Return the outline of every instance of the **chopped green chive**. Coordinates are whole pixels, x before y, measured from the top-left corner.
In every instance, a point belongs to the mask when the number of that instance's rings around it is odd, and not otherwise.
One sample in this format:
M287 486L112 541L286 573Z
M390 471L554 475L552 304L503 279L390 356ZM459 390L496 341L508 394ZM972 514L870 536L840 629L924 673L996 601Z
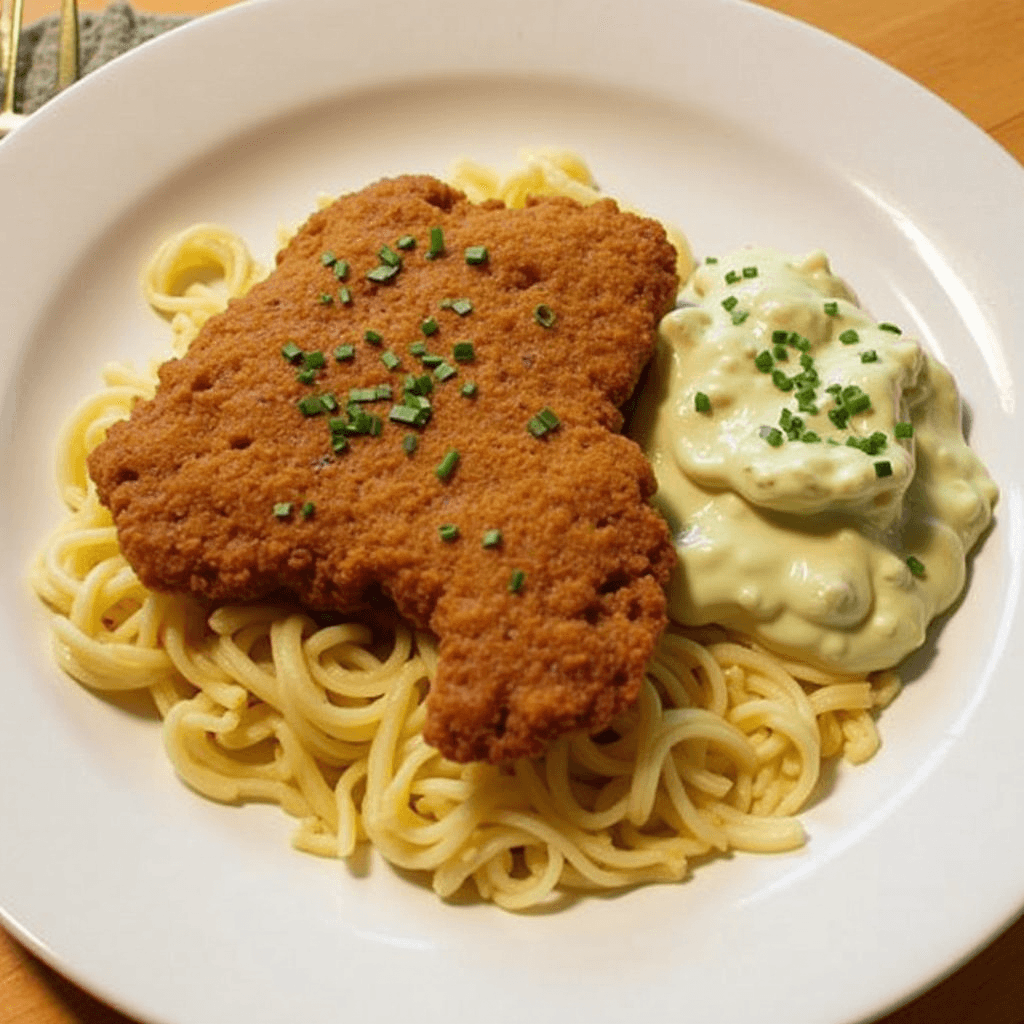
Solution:
M550 429L556 429L560 424L560 420L554 412L548 407L544 407L537 415L546 426Z
M407 387L404 392L401 403L406 406L417 410L430 409L432 408L430 400L424 393L412 391Z
M718 263L718 258L713 256L707 256L704 263L713 265Z
M309 352L303 354L303 365L305 369L319 369L325 366L326 361L322 351L317 350Z
M293 341L288 341L280 350L283 358L292 364L302 357L303 353L302 349Z
M872 349L863 351L860 356L860 359L863 364L868 364L877 362L879 358L876 350Z
M420 357L424 367L431 368L435 368L441 365L445 361L443 356L433 353L426 353Z
M874 463L874 467L877 478L883 478L888 477L892 475L892 470L891 463L887 461L879 461Z
M278 502L273 507L273 515L277 518L286 518L291 514L292 508L292 502Z
M324 251L321 255L320 259L323 266L330 267L335 263L337 258L333 252L329 251Z
M388 349L381 354L380 359L387 369L392 371L400 367L401 361L399 357L393 352Z
M798 416L794 416L788 408L783 408L780 414L779 422L788 438L793 441L800 440L812 441L820 440L817 435L810 431L804 433L804 420Z
M417 395L429 395L433 390L433 383L431 377L426 374L417 376L409 374L406 378L403 389L406 393Z
M338 298L340 303L344 305L350 305L352 302L352 295L350 289L344 286L339 289Z
M738 305L739 301L738 297L734 295L730 295L726 299L722 300L721 305L726 311L730 312Z
M902 335L902 330L897 326L891 323L885 322L877 324L878 329L890 332L898 335Z
M779 390L786 391L792 390L794 383L793 379L779 369L772 370L772 382Z
M436 320L432 317L421 322L420 327L422 334L428 337L434 335L439 330L439 326Z
M409 345L409 350L410 354L417 357L421 357L427 353L427 349L425 343L421 342L415 342Z
M537 418L546 426L548 430L553 430L557 427L561 426L561 421L547 405L537 414Z
M779 447L783 444L785 439L783 433L775 427L763 426L759 430L759 436L769 444L774 447Z
M396 241L396 247L402 250L410 250L416 247L416 239L410 235L404 235Z
M305 396L296 403L303 415L312 417L320 414L325 411L324 407L319 397L313 396Z
M550 306L543 304L539 304L534 308L533 315L536 323L544 328L548 329L554 326L557 320L557 316Z
M816 392L811 388L805 388L795 392L799 411L814 415L818 413L818 408L815 403L816 399Z
M561 421L553 411L548 407L544 407L527 422L527 430L536 437L539 438L556 429L560 426Z
M415 426L425 426L432 416L432 406L428 399L414 395L406 395L401 405L412 410L415 415L408 420ZM393 418L403 422L407 417L402 415Z
M867 438L851 436L847 438L846 445L861 450L867 455L874 456L880 453L887 445L887 439L885 434L881 432L875 432ZM887 473L880 475L890 475Z
M457 342L453 347L453 357L457 362L464 363L473 361L475 357L474 345L471 341Z
M455 449L450 449L445 455L442 460L435 469L435 475L442 481L449 479L455 470L460 460L460 453Z
M421 410L404 405L393 405L389 413L389 419L395 422L405 423L411 425L422 425L421 418Z
M482 547L487 548L492 548L500 546L502 542L502 533L500 529L490 529L483 534L482 543Z
M856 415L866 411L871 408L871 403L870 396L864 392L856 385L851 385L843 389L842 394L842 400L844 408L852 415Z
M460 298L452 301L450 305L451 309L460 316L464 316L471 312L473 308L472 302L467 298Z
M749 311L745 310L738 310L733 312L731 317L733 325L740 325L750 316Z
M913 426L911 422L896 422L893 429L894 436L899 439L907 439L912 437L914 432Z
M381 335L376 331L368 328L364 333L364 340L370 344L379 345L382 343L383 339Z
M301 507L300 511L303 518L308 519L314 515L315 511L315 504L310 501L306 501Z
M446 362L441 362L434 370L434 376L439 382L444 382L457 375L457 369Z
M460 390L460 394L464 397L469 398L473 398L477 395L478 387L476 383L471 381L468 381L463 384Z
M388 283L393 280L399 271L399 267L386 264L381 264L370 271L366 274L366 278L374 283L383 284Z
M383 265L393 268L400 268L402 264L401 256L388 246L384 244L378 252L378 258Z
M347 278L349 271L349 265L347 261L341 260L337 260L334 264L333 269L335 276L339 281L344 280Z
M346 437L342 434L332 434L331 439L331 446L334 453L339 454L345 450L349 446Z
M733 284L738 283L741 279L741 275L734 270L730 270L725 274L724 279L726 284Z
M524 584L526 576L524 571L517 569L512 572L507 585L507 588L510 593L519 593Z
M834 317L839 315L839 306L837 301L829 301L824 303L823 309L826 314Z
M775 346L783 346L789 343L791 335L787 330L775 329L772 334L772 344Z
M317 374L315 369L305 369L297 371L296 375L297 381L304 384L311 384L315 382Z
M785 344L773 344L772 353L774 357L777 361L784 361L788 360L788 351Z
M381 397L376 386L372 387L356 388L349 389L349 401L354 403L373 402L379 400Z
M750 279L756 278L758 275L758 268L755 266L747 266L742 269L742 274L743 278Z
M439 257L444 254L445 250L443 231L440 226L430 229L430 238L428 250L425 255L427 259L434 259Z
M457 525L453 524L442 524L438 529L440 539L444 542L454 542L460 535L460 531Z
M822 441L819 435L813 431L806 431L799 436L799 440L804 443L816 443Z
M355 346L351 344L343 344L336 347L333 354L336 361L341 362L354 359L355 355Z
M770 351L764 350L755 357L754 363L757 369L764 373L767 373L773 368L774 361Z
M925 576L925 567L923 563L914 556L910 556L906 558L906 563L911 572L914 576L919 578Z
M333 296L328 293L320 293L318 297L318 301L321 305L325 305L325 306L333 304Z
M350 408L348 413L349 419L344 428L344 434L347 436L353 436L369 434L371 431L372 422L369 414L361 410Z
M344 424L344 432L348 435L357 435L372 434L376 431L374 421L380 419L356 407L349 407L349 421ZM375 432L379 433L379 429Z
M849 413L847 409L841 406L832 409L828 411L829 418L838 429L845 429L849 419Z
M464 257L467 264L474 265L481 265L487 263L489 256L488 249L484 246L470 246L465 248L464 253Z
M694 399L694 407L696 412L701 413L707 413L711 412L711 402L709 396L703 392L696 392Z
M402 445L403 449L408 456L413 455L417 449L418 445L418 437L414 434L408 434L403 438Z
M839 340L845 345L850 345L858 343L859 339L859 335L857 331L851 328L843 331L839 335Z

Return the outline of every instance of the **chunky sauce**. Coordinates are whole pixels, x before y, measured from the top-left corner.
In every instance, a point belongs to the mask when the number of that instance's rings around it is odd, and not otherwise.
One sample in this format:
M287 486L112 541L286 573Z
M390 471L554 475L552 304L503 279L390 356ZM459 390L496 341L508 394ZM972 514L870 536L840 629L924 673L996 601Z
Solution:
M953 602L965 583L965 555L989 523L998 489L963 439L959 395L950 373L892 325L879 325L866 314L820 252L799 262L769 249L745 249L697 269L682 297L688 303L662 320L657 358L633 421L632 435L644 446L659 481L657 503L673 529L680 561L669 590L671 616L686 625L717 622L751 634L772 648L835 669L857 673L891 666L923 642L928 622Z

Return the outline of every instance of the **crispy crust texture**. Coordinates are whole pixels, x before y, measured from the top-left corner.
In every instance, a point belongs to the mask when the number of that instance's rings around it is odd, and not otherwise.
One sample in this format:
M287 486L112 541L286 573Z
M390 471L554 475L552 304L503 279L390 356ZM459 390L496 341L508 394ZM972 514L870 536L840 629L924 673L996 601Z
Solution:
M624 404L652 351L656 324L676 296L674 253L658 223L620 212L611 200L584 209L569 200L545 199L515 211L496 203L476 205L434 178L408 176L379 182L314 214L280 255L275 273L207 323L185 357L162 365L156 398L137 403L129 420L114 425L88 462L102 501L112 509L124 553L147 587L219 601L257 600L286 591L313 609L358 610L375 584L388 593L401 613L440 637L440 665L429 695L426 739L454 761L506 759L539 753L552 738L572 729L600 730L635 699L647 660L666 619L663 587L675 557L667 527L648 505L655 479L639 447L618 433ZM326 416L303 416L296 404L303 396L332 392L344 406L350 388L390 384L399 400L407 373L428 373L408 348L416 340L447 358L459 375L434 385L432 419L421 429L389 421L387 400L365 406L385 420L381 435L353 437L346 452L333 456ZM379 263L378 251L406 234L418 239L391 284L374 284L364 276ZM290 341L328 358L313 384L302 384L280 350ZM338 280L320 258L326 250L349 262L350 304L322 303L319 296L338 293ZM526 430L527 421L543 406L555 410L562 424L539 439ZM440 480L434 470L451 448L461 456L452 476ZM443 228L446 254L426 259L431 228ZM468 339L474 344L473 362L455 363L452 346ZM473 303L466 316L439 306L442 299L465 297ZM545 328L533 316L539 303L550 306L558 320ZM486 245L487 262L467 264L464 248ZM331 353L345 342L356 346L355 359L338 363ZM482 534L495 527L503 533L499 548L483 548ZM389 371L379 358L385 349L401 358L401 368ZM441 540L439 527L456 524L458 540ZM417 432L419 449L409 456L401 441ZM291 516L274 518L278 502L293 502ZM517 593L507 586L516 569L526 575ZM380 347L363 340L368 328L384 338ZM420 325L430 317L440 329L426 337ZM462 383L477 383L475 398L461 395ZM298 510L307 500L316 508L307 519Z

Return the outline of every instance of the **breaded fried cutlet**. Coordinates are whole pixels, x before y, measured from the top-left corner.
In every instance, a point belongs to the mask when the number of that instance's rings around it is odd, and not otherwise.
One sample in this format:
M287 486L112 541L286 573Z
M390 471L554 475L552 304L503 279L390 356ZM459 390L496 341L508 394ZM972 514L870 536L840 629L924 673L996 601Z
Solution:
M675 254L658 223L619 211L610 199L585 208L565 199L541 199L520 210L470 203L461 193L432 178L407 176L379 182L314 214L279 255L274 273L206 324L184 358L163 364L155 399L138 402L128 420L115 425L88 461L100 498L112 510L123 552L147 587L226 603L289 594L313 609L356 612L374 587L382 588L405 617L439 637L440 663L428 697L425 739L454 761L507 759L538 754L551 739L573 729L600 730L633 701L667 613L663 587L675 558L668 528L647 503L656 488L652 471L637 445L620 434L620 412L652 351L655 328L676 295Z

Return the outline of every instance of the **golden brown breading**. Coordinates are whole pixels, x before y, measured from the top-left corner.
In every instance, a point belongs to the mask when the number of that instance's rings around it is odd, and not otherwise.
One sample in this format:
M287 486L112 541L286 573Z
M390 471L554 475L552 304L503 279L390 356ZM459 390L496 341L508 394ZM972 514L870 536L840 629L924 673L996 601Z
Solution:
M647 505L656 483L640 448L620 434L620 411L652 350L654 329L676 294L674 253L658 223L620 212L611 200L584 209L569 200L547 199L514 212L496 203L473 206L462 194L429 177L405 177L380 182L315 214L279 256L276 272L207 323L185 357L163 364L156 399L138 403L128 421L115 425L88 462L100 496L114 514L123 551L147 587L225 601L257 599L286 590L314 609L356 610L373 583L381 586L403 614L440 637L440 665L428 699L427 740L454 760L503 759L539 753L550 739L573 728L600 729L634 700L666 612L663 589L674 555L666 525ZM433 378L432 417L422 428L389 421L390 400L364 404L384 421L380 436L349 436L347 450L333 455L328 416L344 416L348 390L390 384L399 403L407 375L430 373L408 347L419 340L459 372L446 382ZM313 384L302 383L281 350L289 343L327 357ZM385 243L402 256L402 267L389 284L367 280ZM301 398L326 393L339 397L340 411L307 417L296 406ZM324 265L325 251L348 263L351 303L341 302L336 267ZM556 412L560 425L538 438L526 426L544 406ZM443 228L445 255L427 259L431 228ZM454 473L442 480L434 471L451 449L460 453ZM456 362L452 345L471 340L473 361ZM486 246L487 261L471 265L463 254L471 246ZM537 322L536 306L547 305L557 318L551 327ZM442 306L442 299L469 298L470 313ZM353 344L355 359L336 361L334 349ZM484 548L483 535L500 529L501 545ZM459 538L443 540L438 528L456 525ZM416 237L414 250L395 248L405 234ZM387 351L402 361L393 371L381 361ZM413 455L402 448L409 434L419 437ZM278 503L292 503L289 515L274 517ZM524 573L519 590L509 589L515 572ZM368 329L382 336L379 346L365 340ZM478 387L472 398L460 390L470 380ZM438 329L428 336L421 325L432 318Z

